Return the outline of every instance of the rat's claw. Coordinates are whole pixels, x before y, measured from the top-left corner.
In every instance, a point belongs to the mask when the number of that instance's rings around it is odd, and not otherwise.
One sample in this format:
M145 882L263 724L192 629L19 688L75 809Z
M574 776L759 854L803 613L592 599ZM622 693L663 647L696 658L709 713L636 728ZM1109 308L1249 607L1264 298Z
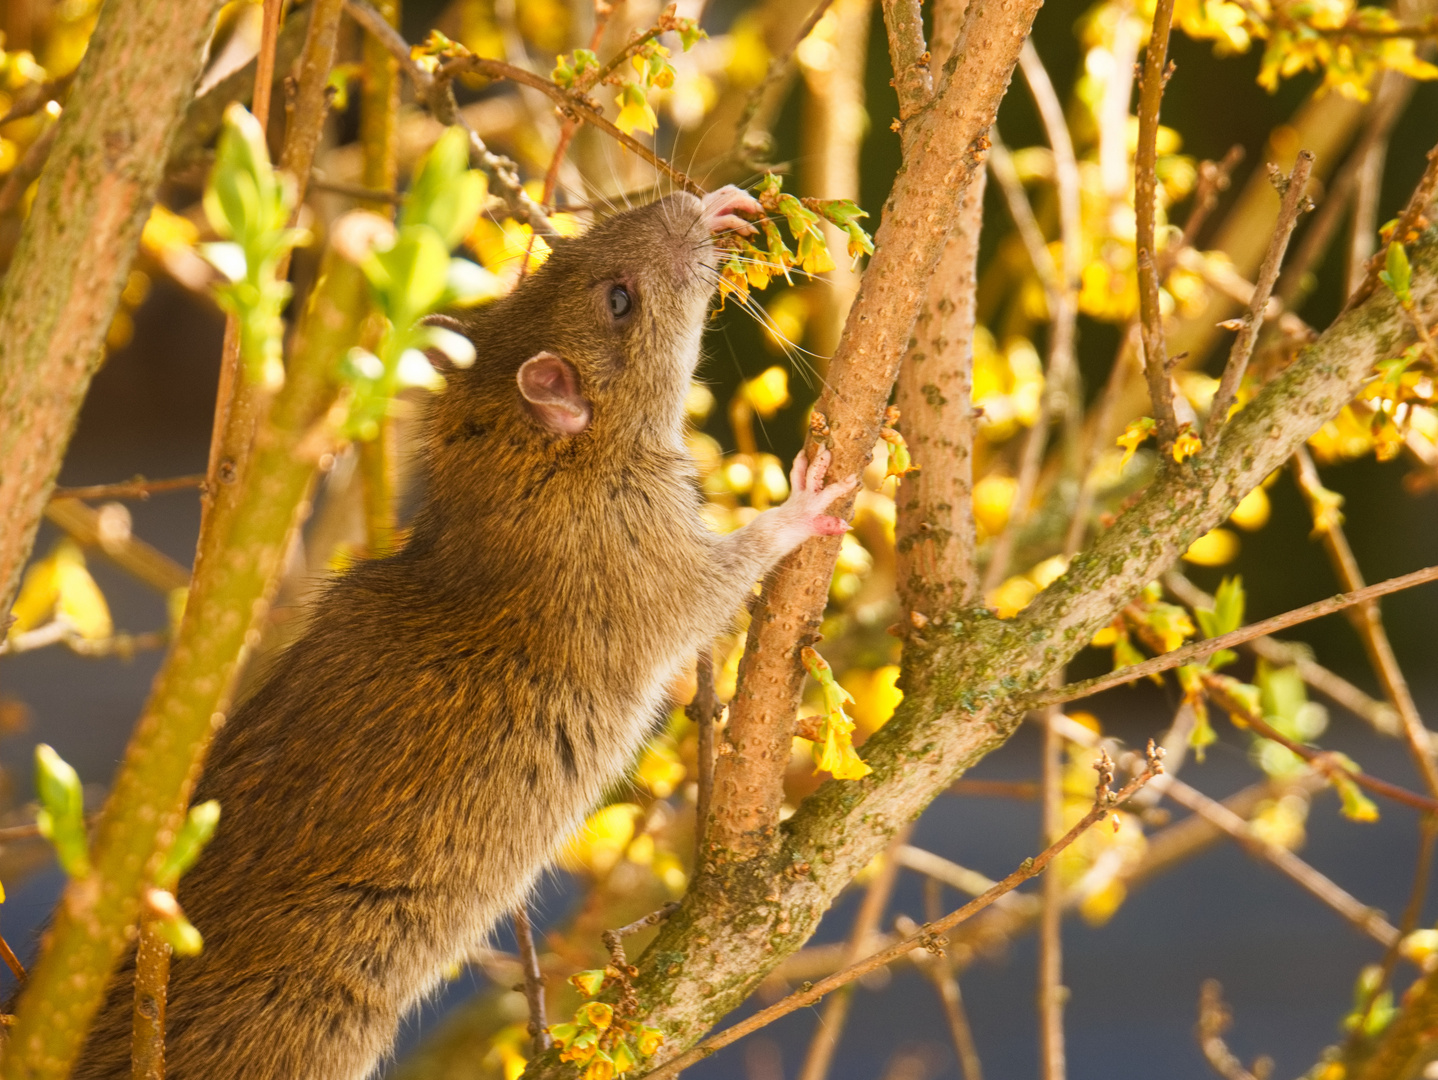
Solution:
M753 235L759 230L751 223L738 214L762 215L763 210L759 202L747 193L732 185L726 185L704 196L702 203L702 218L710 234L731 230L746 235Z

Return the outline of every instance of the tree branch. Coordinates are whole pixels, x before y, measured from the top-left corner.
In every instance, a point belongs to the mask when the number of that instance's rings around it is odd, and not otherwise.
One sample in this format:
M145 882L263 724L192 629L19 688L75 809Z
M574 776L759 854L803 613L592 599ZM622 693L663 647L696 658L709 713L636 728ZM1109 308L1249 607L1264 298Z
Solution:
M948 62L931 106L915 119L909 138L913 151L897 180L876 236L876 247L829 369L829 385L815 408L828 422L834 476L854 475L871 454L893 381L955 211L982 165L988 130L1037 7L1035 0L983 0L972 5L961 42ZM821 617L839 544L834 538L810 541L785 560L754 613L727 734L734 752L722 755L716 765L716 806L710 842L744 860L771 846L782 798L782 773L788 759L792 718L802 677L797 655Z
M128 273L167 158L167 150L193 91L218 3L147 0L114 0L104 7L73 85L71 103L58 120L55 142L0 293L0 483L0 505L7 509L0 521L0 618L8 612L90 379L103 356L103 342Z
M977 541L972 506L972 466L974 427L972 412L973 339L976 317L976 275L986 176L980 171L964 195L928 289L925 305L914 329L914 340L901 363L896 394L902 431L920 470L901 479L896 494L896 577L903 611L947 615L973 604L978 596Z
M679 1052L746 997L779 962L805 942L834 897L904 823L912 819L959 775L1010 736L1030 706L1030 698L1141 588L1178 559L1194 539L1227 517L1239 500L1357 392L1376 361L1402 347L1411 332L1392 295L1378 293L1340 319L1235 417L1226 439L1161 478L1017 618L1002 621L981 610L930 623L905 643L904 698L892 719L866 742L862 753L873 773L858 781L829 781L802 803L762 858L716 860L697 877L689 894L652 944L636 984L649 1023L665 1029L670 1052ZM1412 247L1415 298L1420 311L1431 311L1437 301L1438 231L1431 231ZM765 689L768 722L783 733L784 761L788 756L790 686ZM568 1075L548 1056L531 1064L531 1077ZM769 766L756 758L752 771L735 776L750 784ZM720 756L721 765L745 751Z
M1240 628L1227 634L1197 642L1107 674L1030 695L1027 700L1031 707L1062 703L1081 699L1110 688L1163 672L1208 656L1222 649L1234 647L1323 616L1374 600L1379 597L1438 579L1438 566L1433 566L1348 593L1343 593Z
M925 924L919 931L791 995L718 1034L646 1075L648 1080L672 1080L679 1072L723 1047L797 1009L804 1008L867 973L891 963L915 949L942 949L947 942L940 935L986 908L1028 880L1043 872L1052 860L1092 826L1104 819L1162 771L1161 752L1155 752L1150 742L1149 768L1116 793L1109 791L1103 777L1112 775L1106 753L1097 768L1102 776L1093 808L1058 840L1036 856L1025 860L1019 867L979 897L937 921Z
M1227 419L1264 321L1264 313L1279 273L1288 243L1300 215L1308 204L1305 191L1315 158L1309 151L1300 151L1288 179L1274 182L1281 188L1281 201L1278 217L1268 249L1260 266L1250 304L1232 348L1213 399L1204 431L1204 441L1215 439Z
M1394 653L1377 602L1370 600L1362 603L1350 615L1350 620L1360 637L1389 702L1398 713L1404 737L1414 762L1430 794L1438 796L1438 762L1435 758L1432 735L1424 725L1411 691ZM1363 576L1340 523L1333 521L1323 530L1322 539L1341 583L1347 590L1361 590L1364 585ZM1299 483L1316 514L1315 496L1323 489L1315 465L1305 446L1300 447L1293 459Z
M356 334L367 286L358 267L338 254L337 247L360 248L355 241L332 245L295 339L294 359L257 440L257 450L233 513L214 520L225 527L225 561L202 567L193 582L177 640L158 676L96 829L92 847L93 873L72 881L61 898L44 950L19 1001L17 1020L0 1067L3 1080L62 1080L67 1076L140 910L141 896L179 830L209 740L224 718L248 638L263 623L289 533L308 511L307 492L320 455L305 437L328 409L336 391L328 376ZM337 242L346 222L335 228Z
M1156 265L1157 135L1161 100L1166 79L1167 48L1174 0L1158 0L1139 88L1139 131L1135 162L1135 180L1137 269L1145 372L1161 449L1166 457L1178 432L1165 345L1159 283Z
M899 101L899 118L902 125L930 100L932 92L932 79L929 68L929 53L925 44L923 17L919 0L882 0L881 4L894 76L893 84Z

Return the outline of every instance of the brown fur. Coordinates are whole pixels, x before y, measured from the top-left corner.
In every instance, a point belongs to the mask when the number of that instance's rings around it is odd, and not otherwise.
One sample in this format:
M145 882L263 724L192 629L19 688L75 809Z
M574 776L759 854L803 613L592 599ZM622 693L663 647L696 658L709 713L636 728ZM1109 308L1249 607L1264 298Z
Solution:
M206 939L202 956L173 963L167 1037L170 1080L361 1080L389 1050L402 1016L526 894L538 873L633 757L662 706L668 680L732 617L751 585L811 530L788 503L725 538L703 527L692 466L682 444L682 404L696 361L716 261L703 210L691 196L674 196L600 224L584 237L559 243L552 257L517 292L466 318L480 357L472 369L451 374L430 418L425 465L427 494L407 546L393 557L362 562L328 586L305 631L218 735L195 799L219 798L223 819L209 849L181 885L180 902ZM531 416L516 387L517 368L542 349L571 361L594 414L587 432L556 436ZM133 956L116 978L75 1076L80 1080L128 1077ZM638 304L630 320L616 328L605 304L614 281L624 282Z

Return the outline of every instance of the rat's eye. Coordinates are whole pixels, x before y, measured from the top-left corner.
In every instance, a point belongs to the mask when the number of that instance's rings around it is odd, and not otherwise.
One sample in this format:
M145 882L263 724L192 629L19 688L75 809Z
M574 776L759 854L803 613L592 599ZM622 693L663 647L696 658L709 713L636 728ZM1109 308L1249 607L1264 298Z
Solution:
M624 285L613 285L609 291L608 296L608 305L611 315L616 319L620 319L629 314L633 306L633 301L629 291Z

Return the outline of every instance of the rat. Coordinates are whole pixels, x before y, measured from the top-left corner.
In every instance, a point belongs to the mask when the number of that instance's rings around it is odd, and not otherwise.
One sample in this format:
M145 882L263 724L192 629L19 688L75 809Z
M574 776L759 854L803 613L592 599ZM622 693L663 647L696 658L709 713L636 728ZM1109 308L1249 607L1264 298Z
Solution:
M703 524L696 469L683 441L684 410L727 233L752 233L758 202L728 186L701 199L682 192L608 218L580 236L553 242L553 253L508 296L457 317L479 356L470 369L449 371L426 421L423 498L407 541L395 555L361 561L326 585L301 634L217 734L194 800L219 799L223 817L205 852L179 885L179 902L205 938L202 954L173 961L167 1010L166 1053L169 1080L363 1080L390 1050L402 1018L515 907L650 736L672 680L735 615L756 582L805 539L847 529L828 509L857 486L857 476L825 485L828 450L794 460L789 499L725 536ZM79 1080L129 1077L134 950L117 973L74 1075Z

